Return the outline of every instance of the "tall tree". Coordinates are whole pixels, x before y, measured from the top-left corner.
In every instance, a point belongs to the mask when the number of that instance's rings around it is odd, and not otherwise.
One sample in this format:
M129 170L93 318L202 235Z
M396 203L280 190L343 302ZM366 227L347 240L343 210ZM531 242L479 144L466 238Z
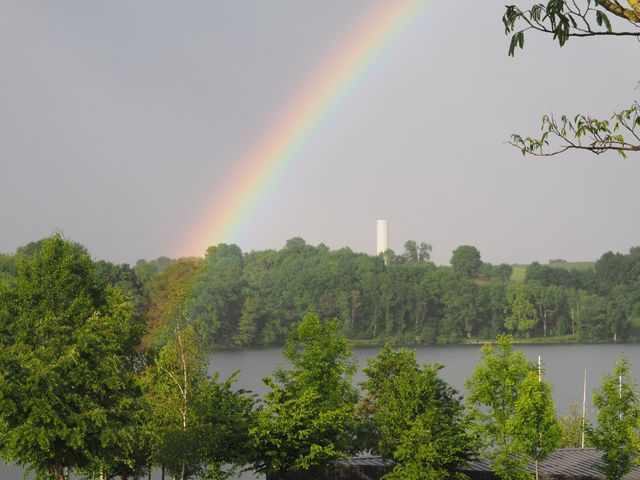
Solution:
M243 299L242 295L244 284L242 276L244 261L242 252L239 247L235 245L219 244L208 249L206 254L204 263L192 288L190 314L200 329L206 333L206 340L212 344L219 344L230 343L237 330L238 324L241 314Z
M454 272L459 275L466 277L476 277L478 274L482 265L481 257L480 253L476 247L468 245L461 245L454 250L450 261Z
M486 442L486 454L493 462L494 473L505 479L526 477L526 457L522 448L518 448L515 432L512 427L516 414L516 408L522 383L529 373L535 370L533 364L527 360L522 352L515 352L512 347L512 340L510 336L502 335L497 338L496 344L485 344L481 350L481 360L466 383L469 402L479 436Z
M431 479L454 478L459 470L475 452L477 445L457 392L438 376L439 365L418 366L414 352L403 350L394 353L388 345L369 365L366 371L368 379L362 386L369 391L363 403L362 411L366 413L365 421L372 422L375 440L374 450L395 461L396 465L392 472L386 475L384 479L411 479L420 478Z
M175 318L168 324L171 331L167 343L160 348L157 357L144 374L145 400L147 413L146 428L147 441L150 448L151 463L162 466L176 479L185 480L195 475L211 474L219 475L226 464L243 463L248 462L247 449L247 434L251 418L252 400L241 393L232 393L233 378L221 383L207 375L207 357L188 314L186 298L182 293L170 314Z
M181 292L189 292L203 264L203 259L191 258L182 258L171 262L158 273L148 280L145 286L146 300L146 332L142 342L145 349L155 346L160 346L167 340L162 336L168 332L172 332L174 326L167 323L176 321L176 316L171 314L178 306L174 303L182 298Z
M374 359L368 360L368 364L364 371L367 378L361 385L366 394L361 399L358 406L359 419L367 434L364 447L388 458L392 457L393 452L398 445L399 437L403 427L389 422L383 422L384 418L379 415L389 394L392 379L406 372L414 372L419 370L419 365L415 357L415 352L404 349L395 350L387 343Z
M351 384L351 378L356 368L346 339L340 332L339 323L336 319L324 322L315 314L309 313L292 329L283 353L292 366L290 370L278 369L274 376L263 379L270 391L263 398L264 405L257 413L255 426L249 431L256 452L255 469L268 474L311 469L322 466L334 459L342 457L357 449L355 442L355 405L358 394Z
M613 375L605 375L601 385L594 394L593 403L598 410L596 427L588 429L590 439L593 445L603 452L603 464L600 468L608 480L618 480L623 478L629 471L638 458L638 454L640 407L636 387L630 372L630 366L626 358L621 357L616 364Z
M204 462L198 443L198 426L204 407L204 395L206 383L206 365L203 352L199 346L195 330L188 322L184 302L178 302L174 315L178 317L166 344L160 349L156 361L147 369L145 381L145 397L148 414L146 425L152 463L167 469L173 477L183 480L200 471Z
M532 282L526 285L531 293L532 301L538 313L538 317L542 325L542 331L543 337L547 337L549 327L555 327L555 333L559 334L559 319L561 314L560 310L565 301L566 292L564 288L554 285L544 286L536 282Z
M432 246L423 242L419 244L412 240L408 240L404 245L405 252L402 256L404 263L412 263L425 261L429 261L432 249Z
M512 332L521 335L526 335L534 328L537 322L536 310L531 300L530 291L526 284L513 284L507 286L506 293L506 305L507 315L504 322L506 328Z
M520 384L518 391L518 395L515 405L515 414L511 420L510 428L514 437L515 448L534 460L536 480L539 478L538 466L540 461L559 446L561 435L561 429L556 417L555 409L551 395L551 386L542 379L542 372L530 371Z
M476 337L477 329L477 323L480 317L480 307L479 303L481 299L478 286L471 278L451 276L445 284L445 291L443 292L442 299L444 306L444 319L443 333L448 332L450 340L463 337L468 338Z
M18 463L33 471L40 477L63 479L68 468L85 469L95 467L105 471L117 467L116 463L127 463L133 468L136 438L132 437L135 390L132 379L135 360L135 346L139 343L141 329L133 320L132 305L119 290L106 286L98 280L94 264L86 251L57 234L39 242L28 254L20 256L16 284L0 293L0 312L4 333L0 350L0 452L4 460Z

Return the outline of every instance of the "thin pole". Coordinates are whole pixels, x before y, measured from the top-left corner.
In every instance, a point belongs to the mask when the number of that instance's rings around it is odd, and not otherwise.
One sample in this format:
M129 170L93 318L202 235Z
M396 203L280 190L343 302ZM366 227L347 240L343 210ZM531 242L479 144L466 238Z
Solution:
M620 374L619 379L619 398L622 398L622 377Z
M539 354L538 357L538 371L539 383L541 383L542 379L541 357ZM538 467L538 458L535 458L535 480L539 480ZM541 444L542 436L542 432L539 432L540 446Z
M622 399L622 375L619 375L619 398ZM623 416L622 408L619 414L619 419L622 420Z
M541 360L541 356L539 354L538 356L538 370L539 382L541 382L542 378Z
M585 449L585 434L586 412L586 395L587 375L587 371L585 368L584 372L583 395L582 417L582 421L581 444L581 448Z

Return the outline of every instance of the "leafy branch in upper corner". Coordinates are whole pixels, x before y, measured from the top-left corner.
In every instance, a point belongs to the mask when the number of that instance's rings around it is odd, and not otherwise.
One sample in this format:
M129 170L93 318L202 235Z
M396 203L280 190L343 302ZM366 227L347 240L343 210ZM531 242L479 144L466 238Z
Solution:
M553 35L553 39L558 41L559 45L563 46L570 37L613 36L630 36L640 39L640 0L627 0L631 8L624 8L618 1L600 0L550 0L546 5L539 3L534 5L529 9L523 10L515 5L507 5L503 20L506 35L512 34L509 50L509 55L514 56L516 48L523 48L525 31L536 31ZM622 20L615 23L615 28L607 14L612 14Z
M572 37L617 36L635 37L640 42L640 0L627 0L629 9L616 0L549 0L546 5L538 3L524 10L515 5L507 5L502 19L505 27L505 35L511 35L509 55L514 57L516 48L524 48L525 33L529 31L551 34L561 47ZM570 150L585 150L597 154L614 151L626 158L627 152L640 152L640 105L636 99L629 108L614 113L610 118L604 119L595 118L590 115L579 114L571 119L565 115L561 116L559 121L552 115L545 115L542 120L542 134L540 138L524 137L514 133L508 143L520 149L522 153L537 156L552 156ZM550 139L560 140L560 145L550 145Z
M640 152L640 103L636 101L629 108L613 114L611 119L600 120L589 115L578 114L572 120L563 114L559 121L552 115L544 115L542 119L542 136L538 138L528 137L524 138L517 134L513 134L509 143L520 149L523 155L528 154L536 156L551 156L562 153L570 149L586 150L596 154L600 154L609 151L615 151L625 158L628 152ZM564 143L550 151L545 151L545 147L550 146L549 137L556 137Z

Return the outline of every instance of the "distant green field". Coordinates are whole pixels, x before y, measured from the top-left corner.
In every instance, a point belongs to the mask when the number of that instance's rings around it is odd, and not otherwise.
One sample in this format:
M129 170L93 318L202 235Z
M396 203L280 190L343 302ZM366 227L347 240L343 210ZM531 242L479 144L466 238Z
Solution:
M513 265L513 272L511 277L511 281L516 283L520 283L524 281L525 278L525 274L527 265Z
M563 268L569 270L585 270L591 268L595 265L595 261L589 262L571 262L561 263L543 264L550 266L554 268ZM528 265L513 265L513 273L511 277L511 281L518 283L524 281L525 277L526 269Z

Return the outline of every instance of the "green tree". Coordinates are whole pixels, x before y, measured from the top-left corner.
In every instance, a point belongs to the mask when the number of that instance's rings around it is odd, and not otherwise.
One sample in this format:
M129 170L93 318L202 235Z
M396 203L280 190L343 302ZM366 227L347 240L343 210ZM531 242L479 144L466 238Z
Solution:
M186 298L182 293L170 315L175 318L169 324L171 331L167 343L160 348L154 363L147 368L144 380L147 417L145 424L147 441L150 449L151 463L162 466L175 478L182 480L198 475L221 476L226 464L245 463L250 460L247 454L248 430L251 419L252 399L242 394L232 392L233 377L225 382L219 383L217 375L210 379L207 374L207 359L195 329L188 316Z
M144 286L145 286L154 278L161 273L174 261L169 258L162 256L154 260L148 261L141 259L137 261L134 267L134 271L139 282Z
M175 326L166 344L159 350L158 357L145 373L145 397L148 414L146 427L152 463L167 469L171 475L178 479L183 480L200 471L204 462L198 439L201 414L205 408L206 366L204 355L198 343L195 331L192 325L180 321Z
M404 245L405 251L402 257L404 263L413 263L418 262L429 261L432 249L432 246L423 242L419 244L412 240L408 240Z
M368 392L363 402L361 411L366 413L365 420L373 425L374 439L374 450L387 458L392 458L397 464L393 471L386 475L384 479L443 479L456 477L458 471L475 452L477 444L470 431L468 419L456 391L438 376L439 365L418 366L414 351L402 350L395 352L387 345L374 360L369 362L366 372L369 379L362 385Z
M582 446L583 435L585 428L583 416L576 403L572 403L569 408L566 414L558 418L561 431L561 435L559 447L564 448L581 448ZM585 446L591 446L586 441L587 439L585 434Z
M555 333L558 334L560 313L561 306L565 303L566 292L564 288L554 285L544 286L535 282L527 283L527 288L530 292L533 303L538 313L538 317L542 325L542 329L543 337L546 337L548 333L548 327L551 321L554 321Z
M609 320L611 338L615 341L626 339L630 323L630 319L633 310L634 296L638 296L638 292L635 288L624 285L616 285L611 290L610 294L608 295L607 316Z
M361 384L363 391L367 393L362 397L358 406L359 421L363 424L367 436L364 447L390 459L398 443L400 431L389 422L382 423L383 418L378 413L383 406L390 389L392 379L403 373L419 371L419 365L415 357L415 352L404 349L395 350L387 343L384 348L379 352L375 359L369 360L364 372L368 379Z
M175 326L168 323L177 321L175 315L170 315L178 306L174 303L182 298L181 292L189 292L191 287L203 264L203 260L194 258L180 258L164 266L162 270L149 279L145 285L146 303L145 313L146 331L142 341L142 347L146 349L162 345L166 340L163 335L172 331Z
M603 452L603 464L600 469L608 480L620 480L628 473L638 457L638 445L639 437L638 422L640 418L640 406L635 384L631 376L629 362L623 357L618 360L615 366L613 375L605 375L601 385L594 394L593 403L598 410L597 418L597 426L588 430L590 439L593 445Z
M513 273L513 268L510 264L502 263L493 268L493 272L492 276L495 278L504 282L509 282Z
M250 435L256 454L254 464L255 470L269 474L311 469L321 466L334 459L343 457L357 449L354 441L356 424L355 415L356 391L350 383L356 368L346 339L340 332L339 323L336 319L324 322L315 314L309 313L291 330L283 355L293 365L290 370L278 369L273 376L263 379L270 391L263 398L264 405L256 414L256 423L250 430Z
M555 409L551 395L551 388L548 382L542 380L540 372L530 371L522 381L518 389L518 395L515 405L515 414L511 419L509 427L514 438L514 447L518 450L534 460L536 480L538 479L538 466L540 461L559 446L561 435L561 429L556 417Z
M95 468L108 475L126 465L130 471L136 470L136 398L137 394L133 374L136 357L135 348L139 342L141 331L140 325L133 322L133 306L118 289L107 287L98 280L94 264L86 251L57 234L37 243L27 254L19 257L16 284L0 290L0 312L3 329L0 352L0 446L3 459L27 467L39 477L64 479L66 469L89 470Z
M477 323L481 315L480 314L481 307L479 303L481 299L478 285L470 278L456 276L452 275L444 284L445 288L442 298L444 309L444 319L443 333L449 333L449 339L463 338L471 338L477 335Z
M235 245L219 244L208 249L206 254L204 263L191 290L190 314L202 332L206 334L205 340L212 344L230 344L237 329L242 307L244 282L242 277L244 262L242 251Z
M0 281L11 281L15 278L17 274L17 270L16 257L12 255L7 255L0 253Z
M468 245L461 245L454 250L450 262L455 273L461 276L475 278L478 274L482 265L481 256L476 247Z
M640 2L636 0L627 0L628 7L623 6L623 2L612 0L548 0L546 4L536 3L528 9L522 9L515 5L507 5L503 20L506 35L512 35L508 54L514 56L516 48L524 48L525 33L536 32L549 35L562 47L569 39L576 38L612 36L640 39ZM599 119L588 114L580 114L573 116L561 115L558 120L553 114L545 115L542 121L543 135L539 138L528 137L524 138L517 134L512 135L510 143L520 149L522 153L540 156L554 155L570 150L581 150L599 154L609 151L614 151L624 156L629 152L640 152L640 103L634 101L630 106L612 114L609 119ZM550 139L558 141L558 145L550 146ZM552 146L550 152L545 148Z
M215 479L232 478L237 471L250 463L253 459L249 437L249 430L253 424L255 400L253 395L243 390L234 389L235 375L230 376L226 381L220 381L217 372L208 381L205 386L204 407L200 410L199 429L201 436L202 456L205 462L202 474L202 478Z
M507 286L506 293L506 301L507 315L504 321L505 327L514 333L522 334L526 334L534 328L537 322L537 313L535 308L531 301L529 288L524 284L513 284Z
M518 401L521 384L530 372L535 371L533 364L525 359L524 353L513 351L511 336L502 335L497 338L496 344L485 344L481 350L481 360L466 383L469 403L479 437L485 441L486 454L493 462L494 472L503 479L526 477L526 457L516 443L516 436L512 426L516 415L516 405Z
M505 306L506 298L505 292L508 284L499 280L490 282L480 287L479 292L481 299L480 304L482 308L481 319L478 329L478 336L481 338L495 338L499 333L504 331Z
M572 328L573 332L578 334L580 339L589 341L609 339L608 328L609 321L607 315L607 301L601 296L588 293L582 290L574 290L569 296L569 313L572 323Z

